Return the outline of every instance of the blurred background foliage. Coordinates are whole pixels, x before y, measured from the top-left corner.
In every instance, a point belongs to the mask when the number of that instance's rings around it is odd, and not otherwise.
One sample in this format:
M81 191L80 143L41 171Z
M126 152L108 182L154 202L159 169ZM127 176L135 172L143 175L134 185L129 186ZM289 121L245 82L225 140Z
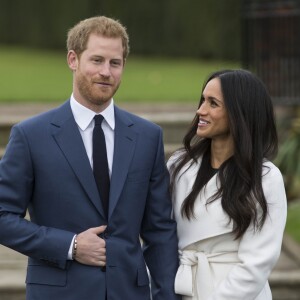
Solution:
M95 15L104 15L119 19L127 28L130 37L131 51L135 55L186 57L212 59L238 60L241 56L240 27L240 0L151 0L115 0L111 1L97 0L53 0L49 1L37 0L0 0L0 38L1 44L18 45L41 48L54 49L64 49L67 30L80 20Z

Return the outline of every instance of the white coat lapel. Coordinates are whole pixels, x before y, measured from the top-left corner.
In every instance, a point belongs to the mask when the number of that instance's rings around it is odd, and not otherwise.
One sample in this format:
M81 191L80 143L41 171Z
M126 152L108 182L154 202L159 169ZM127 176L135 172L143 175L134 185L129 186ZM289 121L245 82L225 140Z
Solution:
M181 216L181 206L183 201L191 191L201 163L201 158L198 162L193 164L190 168L184 167L180 173L178 174L176 188L173 193L174 211L175 218L178 224L179 248L182 249L191 244L204 239L230 232L232 231L233 226L228 217L223 211L221 203L221 199L218 199L209 204L206 204L207 200L216 193L219 182L218 181L217 175L215 175L210 179L205 188L201 191L197 197L194 205L195 217L190 219Z

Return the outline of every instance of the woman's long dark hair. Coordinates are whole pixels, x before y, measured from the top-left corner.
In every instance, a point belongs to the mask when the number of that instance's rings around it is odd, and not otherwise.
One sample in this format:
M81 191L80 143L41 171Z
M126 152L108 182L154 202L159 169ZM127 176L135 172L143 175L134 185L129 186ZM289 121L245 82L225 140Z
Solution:
M208 82L214 78L219 78L225 105L229 119L229 126L234 144L234 155L224 162L219 169L218 175L220 182L220 187L215 195L207 201L207 205L221 196L222 207L234 224L234 233L237 238L241 237L253 221L255 228L260 230L264 223L268 212L267 204L262 186L263 159L272 159L276 156L278 147L278 140L272 101L262 81L247 70L224 70L213 73L204 84L202 92ZM194 164L200 156L210 152L211 140L206 138L199 138L196 134L199 118L197 114L183 140L184 150L171 168L171 190L174 185L176 177L185 164ZM207 164L202 163L191 192L184 201L181 210L182 216L189 219L194 217L194 204L197 196L206 183L205 175L208 171ZM262 209L262 215L258 214L257 205Z

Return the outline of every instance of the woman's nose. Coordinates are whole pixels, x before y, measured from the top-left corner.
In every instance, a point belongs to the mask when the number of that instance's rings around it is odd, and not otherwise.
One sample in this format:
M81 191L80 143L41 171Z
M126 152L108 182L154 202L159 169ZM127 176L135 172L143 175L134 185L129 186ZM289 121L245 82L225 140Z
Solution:
M203 102L198 109L196 113L199 115L203 115L207 113L206 106L204 102Z

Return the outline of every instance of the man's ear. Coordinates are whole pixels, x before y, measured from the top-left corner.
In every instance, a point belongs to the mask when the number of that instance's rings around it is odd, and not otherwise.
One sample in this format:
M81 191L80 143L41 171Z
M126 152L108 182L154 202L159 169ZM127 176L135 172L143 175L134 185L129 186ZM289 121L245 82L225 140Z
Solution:
M70 50L69 52L68 50L67 58L67 62L69 67L72 71L76 71L76 70L78 67L79 60L77 55L74 50Z

